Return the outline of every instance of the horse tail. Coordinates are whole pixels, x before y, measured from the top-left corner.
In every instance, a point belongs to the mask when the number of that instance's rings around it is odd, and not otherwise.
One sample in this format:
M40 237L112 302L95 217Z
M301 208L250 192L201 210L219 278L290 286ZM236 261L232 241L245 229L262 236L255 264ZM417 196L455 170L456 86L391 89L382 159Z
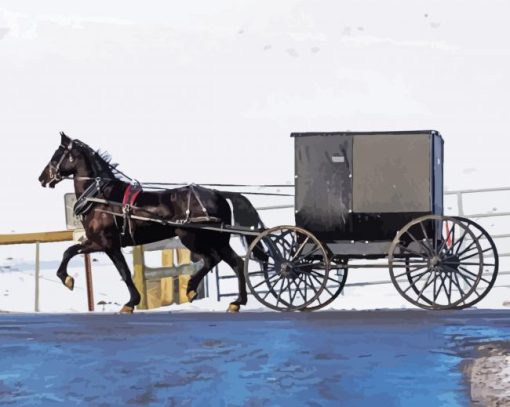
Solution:
M248 227L256 229L264 229L265 226L260 218L259 214L251 202L239 192L217 191L220 195L231 203L233 216L233 224L244 227ZM262 247L259 243L252 252L259 261L267 261L267 257ZM241 235L241 240L246 249L250 246L255 239L255 236L245 235Z

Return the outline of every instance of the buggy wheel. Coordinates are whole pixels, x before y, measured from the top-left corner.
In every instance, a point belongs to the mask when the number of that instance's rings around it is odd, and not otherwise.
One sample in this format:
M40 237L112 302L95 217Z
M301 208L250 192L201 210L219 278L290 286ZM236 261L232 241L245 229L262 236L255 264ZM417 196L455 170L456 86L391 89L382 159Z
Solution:
M429 215L416 219L408 224L398 232L390 248L388 257L390 274L393 284L402 296L414 305L426 309L457 309L469 306L470 296L475 293L483 273L483 252L476 236L466 224L453 217L444 217L436 215Z
M480 244L483 255L483 273L476 288L464 304L460 304L459 308L467 308L472 306L481 301L489 292L492 288L497 278L499 267L499 259L497 249L495 243L486 230L475 222L469 219L460 217L455 217L455 219L461 222L473 232L476 237L476 241ZM464 259L471 259L476 256L473 241L467 241L466 251L462 257Z
M249 289L259 302L272 309L282 311L296 311L311 305L322 293L328 282L329 270L328 254L325 248L315 236L304 229L293 226L279 226L264 231L257 236L248 249L245 261L244 271Z
M300 309L300 311L314 311L325 307L330 304L340 295L344 288L347 279L348 269L347 263L333 264L330 261L330 268L326 286L325 286L323 291L313 303L304 308Z

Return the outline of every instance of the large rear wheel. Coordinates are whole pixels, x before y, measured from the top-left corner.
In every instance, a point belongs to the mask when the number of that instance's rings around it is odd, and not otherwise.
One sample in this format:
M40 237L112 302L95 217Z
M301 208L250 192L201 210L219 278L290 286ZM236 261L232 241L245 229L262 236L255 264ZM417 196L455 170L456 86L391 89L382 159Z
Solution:
M497 278L499 267L499 258L496 246L492 238L485 229L475 222L467 218L454 217L472 231L482 250L483 256L483 272L479 282L476 288L468 298L464 304L460 304L459 308L468 308L478 303L487 295L494 285ZM473 241L469 241L469 237L467 237L466 245L461 257L464 260L472 259L477 257L476 246Z
M437 215L429 215L417 219L409 223L398 232L390 248L388 257L390 274L394 286L405 299L417 306L426 309L453 309L464 308L470 305L472 293L476 293L478 285L482 279L484 263L483 251L477 237L470 226L465 222L453 217L445 217Z

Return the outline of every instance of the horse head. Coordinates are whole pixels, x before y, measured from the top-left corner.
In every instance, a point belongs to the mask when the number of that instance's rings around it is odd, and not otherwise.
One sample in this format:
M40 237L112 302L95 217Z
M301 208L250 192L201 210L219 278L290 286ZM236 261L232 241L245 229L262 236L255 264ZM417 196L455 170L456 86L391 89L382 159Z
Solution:
M42 186L53 188L62 180L67 177L75 175L77 168L77 166L81 153L75 141L70 138L63 132L61 132L61 143L40 175L39 180Z

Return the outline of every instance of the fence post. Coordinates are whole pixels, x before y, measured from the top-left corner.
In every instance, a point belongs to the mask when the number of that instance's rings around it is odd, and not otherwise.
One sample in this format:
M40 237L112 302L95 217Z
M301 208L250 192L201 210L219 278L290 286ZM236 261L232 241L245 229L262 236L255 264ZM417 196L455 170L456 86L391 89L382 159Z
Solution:
M92 312L93 310L94 312L94 304L93 287L92 274L91 265L90 254L85 254L84 256L85 266L86 280L87 290L88 310Z
M165 306L173 304L175 302L174 291L174 277L168 277L160 279L161 291L161 306ZM170 249L166 249L162 251L162 267L174 267L174 250Z
M35 312L39 312L39 296L40 288L39 284L40 268L40 243L36 241L36 246L35 267L35 308L34 306Z
M460 216L464 216L463 200L462 193L463 192L457 192L457 197L458 215Z
M143 310L148 309L147 294L147 286L145 278L143 246L134 246L132 254L133 254L134 270L134 281L135 285L140 293L141 297L141 301L137 308Z

